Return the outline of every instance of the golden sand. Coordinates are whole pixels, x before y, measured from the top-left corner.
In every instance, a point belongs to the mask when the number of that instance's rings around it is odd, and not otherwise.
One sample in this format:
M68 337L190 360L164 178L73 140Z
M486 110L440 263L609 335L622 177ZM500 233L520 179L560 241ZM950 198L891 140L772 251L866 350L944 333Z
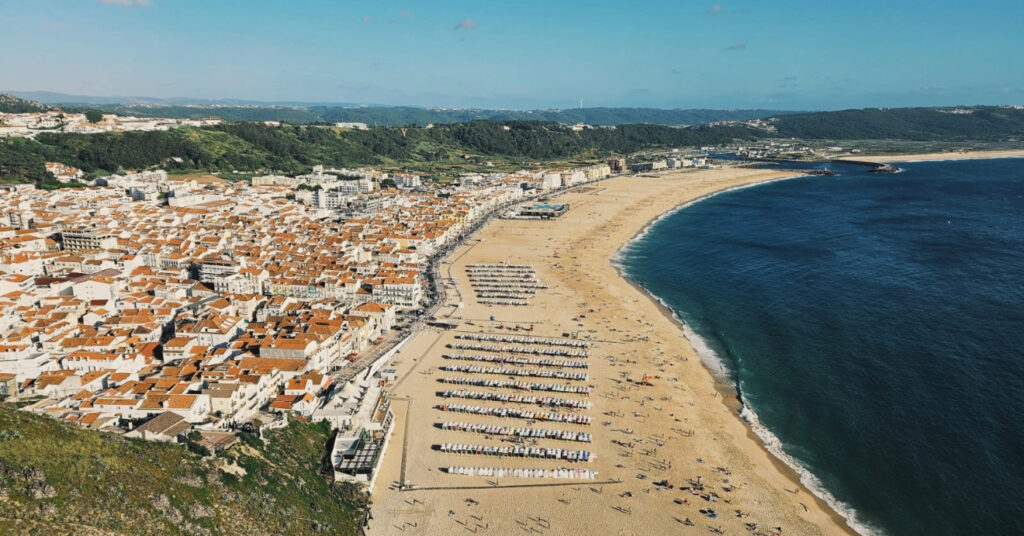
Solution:
M799 483L796 474L770 455L737 414L738 407L727 386L718 385L676 324L646 295L619 276L609 259L654 218L681 204L725 189L786 177L777 171L726 168L713 170L666 173L654 178L616 178L585 187L557 199L572 206L566 215L551 221L494 220L451 257L441 273L458 281L457 289L449 286L449 305L438 313L463 322L453 331L426 330L416 335L394 359L400 378L392 388L397 424L372 499L370 534L624 534L703 534L719 529L729 534L772 534L781 526L784 534L850 534L843 520ZM532 335L557 337L573 331L592 343L589 356L593 407L584 412L595 421L589 426L539 422L533 427L590 431L592 444L540 439L540 447L590 450L599 456L591 463L580 463L439 453L431 447L443 443L508 445L493 437L438 429L439 422L454 421L524 427L527 421L440 411L434 407L447 401L501 408L502 403L441 399L436 393L452 386L437 382L443 365L480 363L456 362L440 358L457 333L501 333L533 323ZM540 290L527 307L478 305L466 276L466 264L503 262L532 265L549 290ZM595 481L476 477L444 474L442 468L455 465L480 467L585 468L600 471ZM704 492L698 495L678 490L701 477ZM664 491L652 483L666 479L676 488ZM654 376L651 387L636 385L646 374ZM719 515L715 519L699 512L710 507ZM748 532L747 524L757 524L756 532Z
M849 159L858 160L863 160L883 163L886 162L913 162L930 161L976 159L1002 158L1013 157L1024 157L1024 150L1016 150L963 151L959 152L946 152L915 154L881 155L858 155Z

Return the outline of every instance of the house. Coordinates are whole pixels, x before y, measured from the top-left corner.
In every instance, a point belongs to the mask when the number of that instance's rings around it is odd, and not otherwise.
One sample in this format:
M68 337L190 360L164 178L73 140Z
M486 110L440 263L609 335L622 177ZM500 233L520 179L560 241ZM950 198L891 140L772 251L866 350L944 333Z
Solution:
M275 339L267 345L260 348L260 357L276 359L287 359L308 361L316 352L319 346L318 341L314 338L303 334L293 337L279 337ZM314 366L317 368L322 368L322 366Z
M71 285L72 292L74 296L85 301L98 300L114 300L123 287L123 282L107 274L93 274L85 277ZM116 270L104 270L104 272L111 272L118 273Z
M26 391L30 391L34 394L54 398L62 398L81 391L83 387L82 382L82 376L76 375L74 370L55 370L42 373L32 381L27 383Z
M13 374L4 374L0 373L0 397L17 397L18 393L18 384L16 376Z
M182 360L190 355L193 348L198 345L197 338L187 337L175 337L168 341L163 346L163 362L170 363Z
M368 302L352 309L351 314L355 316L359 316L373 319L379 331L384 332L390 330L394 325L396 317L396 307L389 303Z
M196 321L184 322L176 331L176 336L194 338L198 344L215 348L224 346L244 332L247 322L240 317L214 313Z
M161 394L149 392L142 400L138 408L141 412L150 413L172 412L181 416L190 423L199 423L205 420L210 412L210 405L209 396L202 394Z
M319 407L319 399L311 393L302 393L304 394L292 395L284 394L277 396L275 400L269 404L269 410L278 413L295 413L308 418L312 416L314 410Z
M14 374L19 382L36 377L47 371L56 370L58 366L56 361L52 360L49 352L37 351L34 346L23 343L15 344L0 344L0 374Z
M315 395L319 395L325 391L332 383L332 378L316 371L310 371L299 377L290 379L286 384L284 390L284 394L294 396L301 395L305 393L311 393Z
M147 363L142 354L136 353L116 353L81 351L76 351L67 355L61 362L63 368L83 372L103 370L113 370L125 372L137 372L146 367Z
M177 413L168 411L158 415L131 431L125 434L125 437L134 438L140 438L144 440L163 442L169 442L176 441L178 437L184 435L191 425L183 416Z

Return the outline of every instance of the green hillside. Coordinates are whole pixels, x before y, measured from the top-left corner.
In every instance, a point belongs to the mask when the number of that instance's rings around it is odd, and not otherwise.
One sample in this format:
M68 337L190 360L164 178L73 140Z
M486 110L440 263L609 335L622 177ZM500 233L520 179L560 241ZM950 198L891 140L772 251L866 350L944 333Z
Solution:
M468 159L493 161L511 168L547 161L577 161L660 148L709 146L774 138L797 139L812 142L883 140L890 142L995 142L1013 145L1024 139L1024 109L992 106L952 108L911 108L851 110L783 115L758 124L731 123L678 127L649 124L632 124L577 130L555 121L480 120L423 127L380 127L358 130L316 125L268 126L260 122L236 122L201 128L187 127L164 131L94 134L38 134L35 139L0 139L0 182L30 181L45 187L56 187L42 166L45 161L58 161L97 174L157 166L172 171L304 172L319 164L333 167L398 166L432 170L466 164Z
M856 139L891 139L921 141L992 141L1024 138L1024 109L1009 107L982 106L951 108L876 108L795 114L779 116L771 120L780 137L841 140Z
M84 430L52 419L17 411L9 404L0 404L0 535L172 535L209 536L224 534L266 535L357 534L360 495L349 488L331 485L318 472L330 433L326 427L293 421L288 427L270 433L267 445L253 439L251 446L240 443L223 454L203 459L178 445L128 440L114 435Z
M329 127L288 125L273 127L249 121L205 128L186 127L165 131L89 134L40 134L34 140L16 139L0 140L0 177L18 178L44 185L50 181L41 163L54 160L96 173L157 166L170 170L242 171L275 170L290 173L306 171L318 164L337 167L464 163L463 155L526 165L535 161L585 158L615 154L627 154L648 148L727 143L735 139L753 139L760 131L744 125L703 126L682 128L653 125L631 125L575 131L559 123L535 121L477 121L424 128L379 127L362 131Z

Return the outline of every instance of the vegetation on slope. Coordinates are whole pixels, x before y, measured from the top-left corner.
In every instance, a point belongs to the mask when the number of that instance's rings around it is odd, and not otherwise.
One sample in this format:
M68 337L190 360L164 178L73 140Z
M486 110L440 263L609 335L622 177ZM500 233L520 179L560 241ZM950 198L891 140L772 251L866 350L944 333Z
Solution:
M628 124L615 127L575 130L555 121L499 121L481 120L424 127L381 127L359 130L313 125L268 126L259 122L238 122L203 128L188 127L164 131L96 134L39 134L35 140L0 140L0 181L31 181L44 186L54 186L43 166L44 161L59 161L96 174L157 166L173 171L256 171L303 172L318 164L336 167L413 165L422 169L466 163L465 157L517 166L542 161L584 160L611 155L625 155L648 149L726 144L772 138L796 138L808 141L878 140L1019 142L1024 136L1024 108L980 106L963 108L925 108L873 109L793 114L770 119L771 130L738 123L677 127L646 124Z
M651 125L623 125L613 129L588 129L576 131L557 123L533 121L476 121L426 128L383 127L366 130L353 130L330 127L285 125L277 127L251 122L226 124L207 128L186 127L165 131L94 134L39 134L35 140L9 140L1 143L0 176L20 177L40 183L46 175L42 162L57 161L96 173L159 166L169 170L233 171L272 170L293 173L309 170L314 165L347 166L461 162L464 155L493 159L506 159L525 162L543 160L580 158L631 153L645 148L725 143L737 139L753 139L757 131L744 125L731 125L679 128Z
M38 185L54 182L53 178L45 169L46 158L42 154L42 148L39 144L32 141L19 138L0 139L0 183L32 182Z
M328 427L293 421L286 428L269 433L266 445L254 438L214 457L203 458L178 445L146 442L82 429L49 418L17 411L9 404L0 404L0 535L192 535L246 534L252 536L288 534L355 534L364 496L350 487L331 484L319 471L330 434Z
M780 137L841 140L856 139L892 139L922 141L988 141L1024 138L1024 109L989 106L975 106L954 108L903 108L881 109L877 108L828 112L802 113L775 117L771 121Z
M47 111L49 107L41 103L35 101L23 99L7 94L0 94L0 113L29 113Z

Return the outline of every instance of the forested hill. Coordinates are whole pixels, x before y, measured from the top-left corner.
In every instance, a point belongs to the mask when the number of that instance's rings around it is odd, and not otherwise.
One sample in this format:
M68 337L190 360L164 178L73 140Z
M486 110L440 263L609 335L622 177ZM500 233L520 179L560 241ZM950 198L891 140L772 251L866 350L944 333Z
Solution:
M644 149L717 145L771 138L814 140L899 140L959 142L980 141L1021 142L1024 138L1024 108L981 106L957 108L866 109L786 115L749 123L724 123L687 127L635 124L612 127L573 129L559 122L483 120L423 127L379 127L361 130L314 125L268 126L260 122L238 122L203 128L181 128L165 131L93 134L38 134L34 139L0 138L0 181L32 181L42 185L51 181L44 169L44 162L57 161L97 173L157 166L172 170L303 172L318 164L333 166L431 166L464 163L466 157L525 166L538 161L586 159L611 155L627 155Z
M464 162L465 156L523 164L546 160L571 159L633 153L645 148L724 144L737 139L754 139L760 131L744 124L679 128L653 125L624 125L613 128L592 128L577 131L558 123L531 121L478 121L423 128L382 127L360 130L313 126L269 126L255 122L233 123L207 128L186 127L165 131L92 134L38 134L34 140L20 138L0 140L0 177L29 179L41 184L47 180L43 165L47 161L57 161L95 173L160 166L166 169L241 170L277 170L289 173L305 171L318 164L331 166L388 165L427 163L447 164Z
M644 123L667 125L692 125L723 121L743 121L788 113L779 111L755 109L747 110L626 108L602 107L598 108L533 110L449 109L395 106L229 106L121 104L87 105L61 104L62 108L72 111L99 109L107 113L148 117L187 118L219 117L227 121L279 121L298 124L348 122L360 122L372 126L396 126L438 124L486 120L512 121L517 120L551 121L566 124L582 123L601 126Z
M996 106L972 106L951 108L878 108L793 114L771 118L770 123L777 130L773 135L813 140L818 139L842 140L859 139L890 139L924 141L986 141L1024 139L1024 107Z

